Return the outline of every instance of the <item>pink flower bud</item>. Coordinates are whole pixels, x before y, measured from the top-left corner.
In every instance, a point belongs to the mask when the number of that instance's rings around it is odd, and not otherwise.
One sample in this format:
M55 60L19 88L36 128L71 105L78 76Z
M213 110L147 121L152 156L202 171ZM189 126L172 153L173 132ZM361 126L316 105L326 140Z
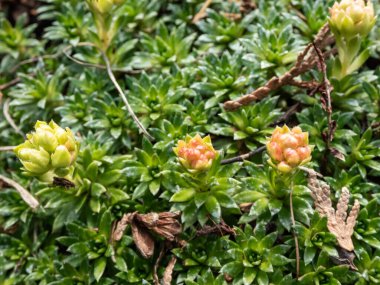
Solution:
M281 135L279 139L279 142L283 149L284 148L296 148L298 145L298 141L296 137L292 134L291 133L288 133Z
M296 150L288 148L284 150L284 157L286 161L289 165L296 166L299 164L300 160L299 154L298 154Z
M290 129L285 125L282 127L276 127L271 138L270 139L267 144L267 150L270 157L270 165L274 166L280 171L286 173L291 172L295 168L311 160L311 148L308 144L308 132L302 132L302 130L299 126Z
M297 148L297 152L301 161L303 161L309 158L310 158L311 152L311 148L308 146L304 146L306 147L301 147Z
M198 134L194 137L187 136L184 142L183 140L178 141L177 147L173 148L173 152L174 151L178 157L182 165L189 170L194 171L200 171L210 169L211 165L217 154L211 143L209 135L202 139Z
M282 161L283 159L282 149L278 143L273 141L267 144L267 149L269 154L274 160L278 161Z

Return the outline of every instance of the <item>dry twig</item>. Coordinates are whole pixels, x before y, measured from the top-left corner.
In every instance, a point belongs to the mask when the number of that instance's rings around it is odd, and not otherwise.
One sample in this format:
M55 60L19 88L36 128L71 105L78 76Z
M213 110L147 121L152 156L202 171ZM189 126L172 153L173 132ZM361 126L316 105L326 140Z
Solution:
M347 218L347 212L350 194L348 189L345 186L342 190L341 196L338 202L335 210L332 205L332 202L330 198L330 186L327 184L317 179L316 175L311 172L309 174L308 186L311 191L311 193L316 209L321 216L327 216L327 226L329 230L336 237L340 247L350 252L354 250L354 246L351 239L358 214L359 214L360 205L358 200L355 200L354 204Z
M133 110L129 103L127 98L122 89L118 83L115 77L109 60L106 54L99 48L95 44L88 42L81 42L75 45L81 47L92 47L97 49L101 54L104 61L106 65L106 70L110 79L117 90L121 98L126 106L129 113L136 124L141 131L149 140L153 141L154 139L148 132L139 120ZM79 64L92 67L103 68L103 66L93 64L84 62L80 60L74 58L68 54L68 50L73 48L73 46L68 46L63 51L66 56L70 59Z
M12 118L9 113L9 109L10 99L8 98L9 99L5 100L3 107L3 113L5 118L12 128L19 134L25 138L25 136L23 132L21 130L16 124Z
M257 8L256 5L253 0L241 0L240 7L240 12L244 14L246 14Z
M15 147L16 146L0 146L0 152L5 151L3 152L9 151L13 151Z
M317 54L319 61L319 65L321 69L323 76L322 84L323 86L323 91L321 92L322 96L321 98L322 100L322 105L326 112L327 112L328 124L328 131L326 137L327 145L328 149L330 147L330 143L333 139L334 132L336 128L336 122L332 120L332 113L331 94L331 90L333 89L327 77L326 65L325 60L321 51L320 48L317 47L315 43L313 43L313 46Z
M197 229L196 235L199 236L207 236L211 234L216 234L221 236L228 235L236 235L235 230L232 228L222 220L220 224L216 224L213 226L211 226L207 225L202 228L198 230Z
M313 43L309 44L299 55L296 62L295 66L283 75L280 77L274 77L269 80L265 85L255 90L251 93L244 96L234 101L228 101L224 103L224 107L227 111L231 111L235 110L256 100L260 100L266 96L272 91L276 90L286 85L295 84L294 81L295 78L311 69L318 63L318 59L316 56L316 51L312 49L313 45L317 46L320 49L322 49L332 42L332 38L328 36L330 31L327 23L321 29L317 35ZM330 52L323 55L323 57L330 56Z
M0 91L4 90L17 84L22 80L18 77L17 77L12 80L8 82L1 85L0 86Z
M212 1L213 0L206 0L200 10L193 18L192 23L196 23L201 19L204 17L205 17L207 8L211 5Z
M248 159L254 155L263 151L266 149L266 146L264 145L248 153L234 157L220 161L222 165L237 162L241 162Z
M27 190L15 181L2 175L0 175L0 179L8 185L13 187L16 191L18 191L22 199L33 209L34 209L38 208L40 204L39 203L35 197L30 194Z
M159 278L157 273L159 265L161 261L164 256L166 249L166 248L167 247L163 246L160 251L159 255L154 265L153 270L153 276L154 284L156 285L160 285Z

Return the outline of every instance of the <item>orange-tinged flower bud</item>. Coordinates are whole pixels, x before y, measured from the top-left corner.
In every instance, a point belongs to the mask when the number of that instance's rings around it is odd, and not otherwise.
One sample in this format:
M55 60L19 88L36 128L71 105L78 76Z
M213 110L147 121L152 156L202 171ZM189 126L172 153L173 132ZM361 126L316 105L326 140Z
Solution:
M267 143L267 150L270 157L269 163L280 171L286 173L290 172L297 167L306 163L311 160L311 152L312 148L308 144L308 132L302 132L302 130L299 126L290 129L285 125L281 128L277 126L270 139Z
M282 161L283 159L282 149L280 145L276 142L272 141L273 142L268 143L267 148L270 155L274 160L278 161Z
M209 136L207 136L202 139L199 134L194 137L187 136L184 142L183 140L178 141L177 147L174 147L173 150L178 157L182 165L190 171L201 171L206 170L210 168L213 161L216 157L218 153L213 147Z
M299 164L300 160L300 158L298 152L294 149L288 148L284 150L284 157L286 161L289 165L295 166Z
M311 155L311 148L308 146L304 146L306 147L301 147L297 148L297 152L301 160L305 160L309 158Z
M284 148L296 148L298 146L298 142L297 138L293 135L289 133L285 133L279 137L279 141L280 145Z

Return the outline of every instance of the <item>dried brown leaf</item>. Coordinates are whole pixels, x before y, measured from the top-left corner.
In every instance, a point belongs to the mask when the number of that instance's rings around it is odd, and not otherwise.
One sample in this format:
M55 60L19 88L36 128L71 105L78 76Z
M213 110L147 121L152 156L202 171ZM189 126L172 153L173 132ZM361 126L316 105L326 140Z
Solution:
M336 237L340 247L348 251L353 251L354 248L351 237L353 233L360 206L359 202L356 199L347 219L347 213L350 195L348 190L345 186L342 190L341 196L337 204L336 212L333 206L330 197L330 187L325 183L317 179L316 174L312 172L309 172L309 179L308 184L316 209L321 216L327 216L327 226L329 230Z
M175 256L172 256L170 261L165 269L162 280L162 285L170 285L172 280L172 276L174 267L176 263L177 259Z
M138 224L135 219L132 219L131 222L132 236L136 246L144 258L149 258L153 256L155 243L154 245L154 239L146 228Z
M181 224L178 222L177 218L179 217L179 213L165 212L160 213L137 214L136 219L140 222L146 227L150 230L168 240L173 241L175 240L176 236L180 234L182 230Z
M112 235L112 239L116 241L122 240L121 239L123 235L125 230L129 223L129 221L131 214L124 214L121 220L117 223L116 228L113 232Z

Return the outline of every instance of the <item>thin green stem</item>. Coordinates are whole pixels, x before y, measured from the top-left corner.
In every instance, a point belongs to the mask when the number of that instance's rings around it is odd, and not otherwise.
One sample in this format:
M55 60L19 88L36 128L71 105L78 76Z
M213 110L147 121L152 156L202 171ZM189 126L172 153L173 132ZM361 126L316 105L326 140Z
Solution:
M295 229L295 222L293 206L293 180L291 183L289 199L290 207L290 212L293 230L293 235L295 243L296 255L296 276L297 280L299 278L300 270L300 260L299 247L298 238Z
M135 114L132 108L129 103L127 98L122 89L118 83L115 77L109 60L106 54L99 47L92 43L86 42L81 42L76 45L77 46L83 46L94 47L98 49L98 50L101 54L106 65L106 68L108 75L119 94L126 106L129 113L134 121L138 127L142 132L149 140L153 141L154 139L148 132L139 120Z

